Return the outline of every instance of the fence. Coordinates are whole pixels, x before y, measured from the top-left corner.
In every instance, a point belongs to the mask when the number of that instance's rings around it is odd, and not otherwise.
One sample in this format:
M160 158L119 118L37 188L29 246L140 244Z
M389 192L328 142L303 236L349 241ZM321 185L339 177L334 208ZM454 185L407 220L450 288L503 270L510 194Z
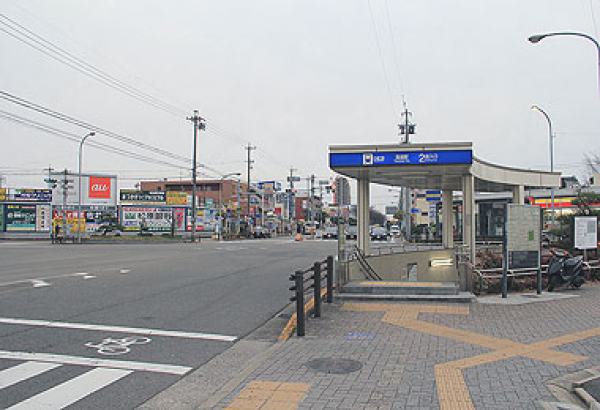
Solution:
M297 336L301 337L305 335L305 325L306 315L312 309L314 309L313 317L321 317L322 299L325 293L327 303L331 303L333 299L333 281L334 261L333 256L329 256L323 261L314 263L310 268L303 270L297 270L289 279L295 283L289 289L295 292L290 301L296 302L296 330ZM305 306L305 299L307 294L313 288L313 299ZM323 290L322 281L326 279L326 288ZM306 277L305 274L312 274Z

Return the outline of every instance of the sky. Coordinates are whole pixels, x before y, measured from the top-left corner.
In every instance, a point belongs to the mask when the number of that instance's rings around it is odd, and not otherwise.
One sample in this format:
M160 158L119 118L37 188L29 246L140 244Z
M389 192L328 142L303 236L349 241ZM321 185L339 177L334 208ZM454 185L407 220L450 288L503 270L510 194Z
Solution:
M168 1L142 0L85 2L73 0L1 0L0 5L0 91L134 140L138 145L125 144L100 133L86 140L83 153L84 172L118 175L121 188L132 188L142 179L189 179L194 126L187 119L196 109L206 121L206 130L200 132L198 143L200 178L218 178L229 173L240 173L246 180L246 145L253 145L251 180L285 180L291 169L303 179L313 174L321 181L335 176L328 168L328 145L340 144L399 143L398 126L405 103L418 129L412 143L473 141L475 156L492 163L549 171L549 136L546 118L529 108L535 103L550 115L554 128L555 171L585 177L584 154L600 152L600 96L598 52L589 40L571 36L547 38L535 45L526 40L532 34L565 31L586 33L598 39L597 26L600 22L600 0L486 0L438 1L360 0L222 0ZM43 188L44 168L78 170L78 142L89 130L0 99L0 177L4 188ZM396 201L386 187L374 186L371 201L379 209ZM136 159L96 148L93 142L132 152ZM70 66L59 60L48 44L70 54ZM101 82L80 71L101 73ZM39 126L54 128L55 133L42 132ZM38 47L42 52L15 38L16 36ZM155 150L141 149L139 142ZM64 139L65 131L73 140Z

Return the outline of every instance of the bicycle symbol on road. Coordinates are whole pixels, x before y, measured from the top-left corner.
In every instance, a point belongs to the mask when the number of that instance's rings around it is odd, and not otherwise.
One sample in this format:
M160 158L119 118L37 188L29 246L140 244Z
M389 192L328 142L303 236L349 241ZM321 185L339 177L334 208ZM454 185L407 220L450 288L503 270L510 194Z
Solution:
M86 343L85 346L97 349L97 353L105 355L120 355L125 354L131 351L130 345L139 344L145 344L149 343L152 339L145 337L141 337L137 338L131 337L126 337L128 338L118 339L108 338L104 339L101 343L95 344L91 342Z

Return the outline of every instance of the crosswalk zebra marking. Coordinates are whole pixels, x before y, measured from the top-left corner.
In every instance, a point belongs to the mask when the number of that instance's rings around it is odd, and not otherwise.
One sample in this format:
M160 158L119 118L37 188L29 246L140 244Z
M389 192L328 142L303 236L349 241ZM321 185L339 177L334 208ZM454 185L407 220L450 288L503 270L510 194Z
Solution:
M36 362L28 361L0 371L0 389L2 389L13 385L25 380L61 366L61 364L55 363Z
M7 410L32 410L44 408L53 409L62 409L111 384L132 373L132 370L126 370L107 368L96 368L83 374L9 407Z
M75 365L95 367L106 367L116 369L129 370L134 371L134 370L158 373L181 375L188 373L193 368L184 366L151 363L103 359L51 354L24 352L0 351L0 359L32 361L70 365Z

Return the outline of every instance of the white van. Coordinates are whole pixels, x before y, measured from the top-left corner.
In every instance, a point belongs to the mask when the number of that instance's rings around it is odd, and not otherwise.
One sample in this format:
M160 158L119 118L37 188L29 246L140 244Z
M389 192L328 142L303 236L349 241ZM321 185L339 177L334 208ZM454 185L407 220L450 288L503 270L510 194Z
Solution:
M400 235L400 229L399 225L391 225L390 228L390 235L395 237Z

